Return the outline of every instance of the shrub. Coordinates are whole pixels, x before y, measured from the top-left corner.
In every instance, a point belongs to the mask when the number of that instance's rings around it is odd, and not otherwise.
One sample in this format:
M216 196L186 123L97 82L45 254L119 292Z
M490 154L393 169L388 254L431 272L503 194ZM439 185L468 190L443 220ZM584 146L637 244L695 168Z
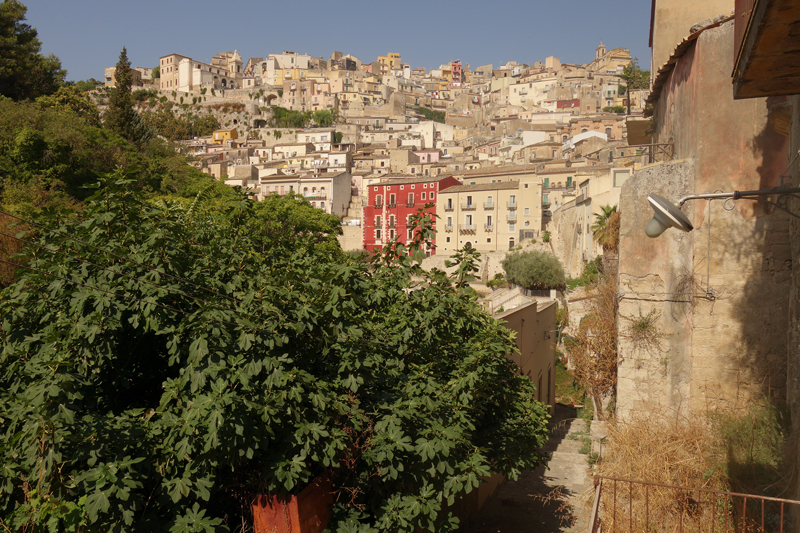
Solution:
M502 262L508 281L527 289L555 289L562 290L566 288L566 278L563 267L556 257L546 252L538 251L532 251L509 254Z
M550 231L548 230L547 230L543 232L542 239L544 243L549 243L552 235Z

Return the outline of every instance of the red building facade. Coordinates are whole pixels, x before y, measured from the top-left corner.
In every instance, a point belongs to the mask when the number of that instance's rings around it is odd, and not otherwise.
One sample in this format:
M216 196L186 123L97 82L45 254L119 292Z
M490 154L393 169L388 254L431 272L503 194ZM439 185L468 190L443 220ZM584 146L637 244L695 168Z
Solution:
M384 244L397 238L398 242L406 244L413 238L409 224L409 217L426 204L435 204L426 211L436 215L436 199L440 191L452 186L461 184L455 177L447 177L420 177L392 179L378 184L370 185L368 193L368 203L364 208L364 215L362 225L364 249L370 251L380 250ZM429 255L435 254L435 248L431 248Z

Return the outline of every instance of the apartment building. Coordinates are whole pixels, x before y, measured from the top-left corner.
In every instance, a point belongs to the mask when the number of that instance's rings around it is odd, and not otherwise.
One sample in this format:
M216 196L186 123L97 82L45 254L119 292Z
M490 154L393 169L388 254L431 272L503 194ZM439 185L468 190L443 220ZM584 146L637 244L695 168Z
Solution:
M368 202L364 209L364 215L362 224L364 249L370 251L379 251L383 245L396 239L401 243L406 244L413 239L412 228L409 223L409 217L425 206L434 204L425 211L436 215L437 198L440 192L460 184L457 180L449 175L444 177L418 177L391 179L368 186ZM431 248L426 251L427 255L435 255L438 235ZM434 218L434 229L441 223Z
M533 182L506 181L501 182L454 186L442 191L439 195L436 212L440 217L439 235L437 236L440 253L450 253L468 244L479 251L491 251L506 250L517 246L522 240L535 238L539 235L540 225L541 185Z

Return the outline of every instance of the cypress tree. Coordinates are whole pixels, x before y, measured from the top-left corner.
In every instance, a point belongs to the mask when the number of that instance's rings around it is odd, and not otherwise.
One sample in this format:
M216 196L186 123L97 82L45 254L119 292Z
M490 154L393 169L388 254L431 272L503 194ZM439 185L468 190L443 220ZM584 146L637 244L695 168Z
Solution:
M108 108L105 115L105 126L131 142L139 141L138 137L140 118L135 109L131 89L133 78L130 61L128 60L126 48L122 48L115 72L116 84L110 95Z

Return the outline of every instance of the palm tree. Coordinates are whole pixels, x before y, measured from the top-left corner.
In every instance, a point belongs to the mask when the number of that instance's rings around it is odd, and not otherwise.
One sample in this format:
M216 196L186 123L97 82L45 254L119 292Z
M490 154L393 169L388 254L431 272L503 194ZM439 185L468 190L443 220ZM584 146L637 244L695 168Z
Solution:
M601 213L595 213L595 222L591 228L594 239L603 247L604 251L614 251L618 248L619 236L619 215L616 205L612 206L601 206Z

